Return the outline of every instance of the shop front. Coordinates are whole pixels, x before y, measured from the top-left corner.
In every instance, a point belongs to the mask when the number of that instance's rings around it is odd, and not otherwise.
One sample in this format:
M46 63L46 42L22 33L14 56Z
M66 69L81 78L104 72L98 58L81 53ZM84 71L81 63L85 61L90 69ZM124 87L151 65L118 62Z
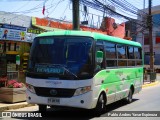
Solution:
M25 82L25 77L24 73L27 67L28 58L31 45L31 41L27 41L26 37L27 31L27 29L28 28L19 26L7 24L0 24L0 79L7 78L7 80L12 80L14 79L20 82Z

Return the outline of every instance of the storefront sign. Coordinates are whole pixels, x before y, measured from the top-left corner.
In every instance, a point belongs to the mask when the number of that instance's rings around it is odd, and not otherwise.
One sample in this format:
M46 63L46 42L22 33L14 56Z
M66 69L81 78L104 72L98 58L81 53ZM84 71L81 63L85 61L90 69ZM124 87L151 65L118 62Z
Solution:
M40 30L31 28L28 28L27 31L29 33L39 34L43 32L44 32L44 30Z
M8 24L0 24L0 39L3 40L10 40L21 41L25 41L26 39L25 40L27 29L27 28L19 26L12 25Z

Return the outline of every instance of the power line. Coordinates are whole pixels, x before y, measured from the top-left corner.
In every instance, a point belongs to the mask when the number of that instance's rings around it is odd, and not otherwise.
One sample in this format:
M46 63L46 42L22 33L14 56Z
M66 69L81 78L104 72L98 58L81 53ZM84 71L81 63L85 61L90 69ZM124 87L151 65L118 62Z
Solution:
M63 16L69 6L70 6L71 2L70 0L68 3L69 4L67 4L65 9L61 16Z
M53 13L57 7L60 3L66 1L64 0L59 0L59 2L57 2L57 3L53 9L52 10L47 16Z
M29 1L23 5L19 8L14 11L19 11L20 9L24 7L29 3L32 1Z

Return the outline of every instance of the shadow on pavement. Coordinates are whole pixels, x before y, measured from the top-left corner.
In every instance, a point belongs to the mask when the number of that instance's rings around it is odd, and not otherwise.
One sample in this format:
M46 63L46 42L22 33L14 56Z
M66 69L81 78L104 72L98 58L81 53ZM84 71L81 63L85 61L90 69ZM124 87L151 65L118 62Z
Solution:
M72 108L49 108L48 107L47 112L44 112L40 113L42 117L38 117L38 119L46 119L49 120L47 119L61 120L68 119L72 120L70 119L83 120L87 120L91 119L95 117L100 117L95 114L93 110L78 109ZM105 117L108 115L106 115L107 113L115 110L126 105L127 105L125 101L121 100L120 101L113 103L109 105L107 105L107 109L106 112L101 115L101 117ZM30 117L32 118L26 117L28 118L22 117L24 118L18 117L15 118L18 119L37 119L36 117ZM37 111L35 112L27 113L30 114L39 114L39 112ZM133 99L133 102L135 102L139 99Z

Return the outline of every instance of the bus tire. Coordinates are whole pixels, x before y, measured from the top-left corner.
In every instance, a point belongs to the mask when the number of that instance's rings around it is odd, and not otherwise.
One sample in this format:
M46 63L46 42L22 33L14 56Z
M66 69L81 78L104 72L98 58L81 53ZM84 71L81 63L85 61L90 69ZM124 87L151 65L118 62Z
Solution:
M47 108L47 105L43 105L39 104L38 107L39 105L39 112L46 112Z
M105 112L106 108L106 100L104 94L101 93L98 99L97 104L94 110L96 114L96 115L100 115Z
M132 102L133 100L133 90L131 89L130 88L128 96L125 98L126 103L128 103L128 104Z

